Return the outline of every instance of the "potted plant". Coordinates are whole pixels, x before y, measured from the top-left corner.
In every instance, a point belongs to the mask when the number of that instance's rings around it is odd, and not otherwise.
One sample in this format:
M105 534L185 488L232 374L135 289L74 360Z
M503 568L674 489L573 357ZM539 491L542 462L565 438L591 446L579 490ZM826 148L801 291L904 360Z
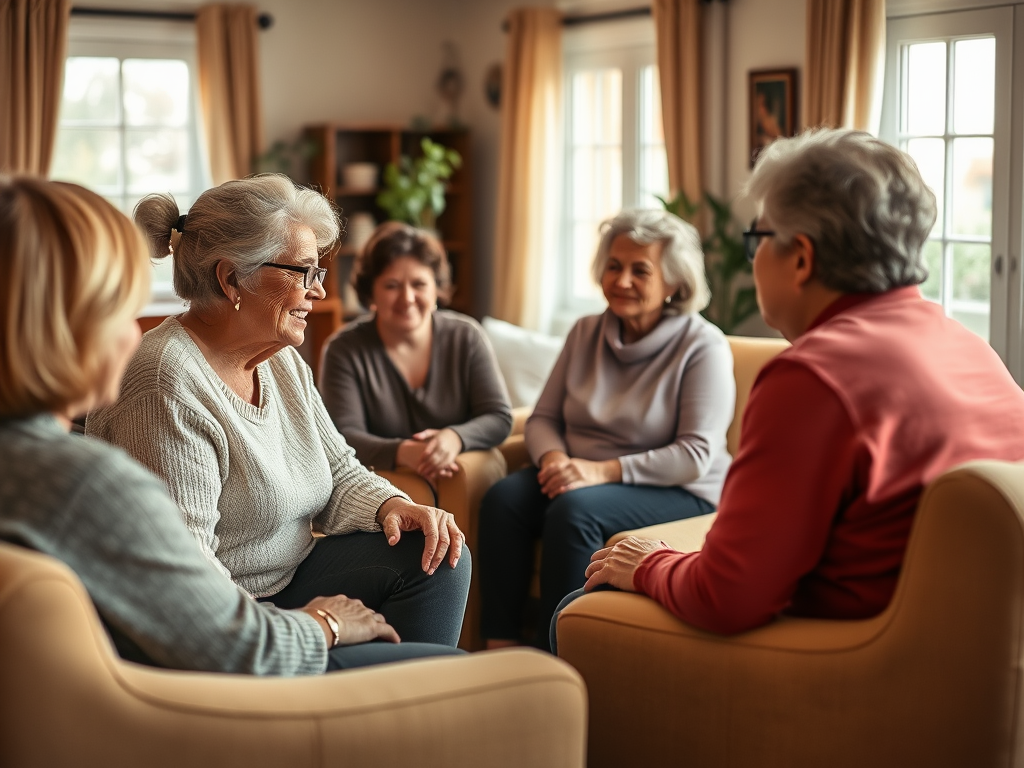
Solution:
M389 163L384 172L384 188L377 198L377 204L386 211L390 219L399 220L429 230L435 230L437 217L444 211L446 182L463 162L458 152L424 137L421 142L422 154L414 159L405 155L401 156L398 164Z
M729 202L717 199L709 193L704 194L703 203L690 201L684 192L680 191L672 200L659 199L666 209L697 227L696 216L705 204L711 212L711 232L701 240L705 257L706 271L712 295L711 303L701 314L727 334L734 333L736 328L748 318L757 312L755 289L749 285L736 287L733 282L743 275L751 275L751 265L746 256L743 240L734 221Z

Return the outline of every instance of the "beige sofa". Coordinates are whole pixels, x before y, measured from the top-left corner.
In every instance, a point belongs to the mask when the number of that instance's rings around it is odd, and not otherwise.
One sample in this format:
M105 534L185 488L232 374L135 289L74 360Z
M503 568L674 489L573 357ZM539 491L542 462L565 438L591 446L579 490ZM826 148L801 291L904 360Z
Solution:
M734 637L722 637L690 627L644 596L604 591L584 596L563 610L557 625L559 653L583 674L590 696L589 766L673 765L702 767L871 768L977 768L1024 766L1024 517L1024 464L975 462L946 473L931 484L922 497L894 599L882 615L863 621L831 621L788 618Z
M0 767L23 768L60 766L239 767L409 766L443 768L459 766L582 766L585 746L586 694L579 676L566 664L539 652L515 650L409 662L293 680L157 670L118 659L80 582L68 568L52 558L0 542Z

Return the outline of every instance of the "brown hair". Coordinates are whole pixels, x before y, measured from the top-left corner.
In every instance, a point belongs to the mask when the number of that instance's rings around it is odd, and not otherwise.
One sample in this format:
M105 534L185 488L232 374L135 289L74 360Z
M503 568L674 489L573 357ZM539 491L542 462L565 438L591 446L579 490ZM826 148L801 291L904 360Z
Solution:
M378 226L364 247L353 283L360 301L367 307L372 303L373 287L375 280L401 257L412 257L433 271L440 303L446 303L450 297L450 269L446 253L440 241L430 233L398 221L389 221Z
M37 177L0 175L0 360L0 416L24 416L42 412L61 412L74 405L88 403L101 376L109 344L118 329L140 311L148 299L151 271L144 237L128 218L100 196L75 184L48 181Z

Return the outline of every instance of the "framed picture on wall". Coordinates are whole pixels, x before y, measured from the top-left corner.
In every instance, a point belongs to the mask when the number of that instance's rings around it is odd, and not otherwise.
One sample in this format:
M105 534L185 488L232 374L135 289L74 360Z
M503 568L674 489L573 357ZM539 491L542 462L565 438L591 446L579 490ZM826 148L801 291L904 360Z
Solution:
M784 69L751 71L749 78L750 165L753 166L761 150L779 136L793 136L796 131L796 88L797 70L793 68Z

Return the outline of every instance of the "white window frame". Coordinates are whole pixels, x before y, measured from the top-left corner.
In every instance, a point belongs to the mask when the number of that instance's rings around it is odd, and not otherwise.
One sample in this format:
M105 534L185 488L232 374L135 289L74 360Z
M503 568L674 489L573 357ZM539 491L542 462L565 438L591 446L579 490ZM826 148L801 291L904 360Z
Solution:
M199 92L195 26L193 22L156 19L123 19L72 17L69 27L67 57L82 56L91 57L181 59L188 65L191 78L191 94L189 136L191 162L188 172L190 181L189 200L180 201L185 205L194 200L212 184L205 144L202 138L202 116L199 103ZM179 313L184 307L183 301L175 295L170 279L170 260L166 260L155 270L150 304L141 312L144 317ZM154 189L150 192L160 192L165 190Z
M580 316L602 312L607 307L603 299L586 300L573 297L572 215L572 79L577 72L605 67L621 69L622 73L622 208L638 205L640 192L639 141L641 134L640 93L642 69L656 64L655 29L650 16L612 22L599 22L567 28L563 36L564 107L562 209L560 218L557 275L553 275L558 287L556 305L551 321L551 332L563 335Z
M1024 4L981 9L912 15L889 19L887 27L887 47L881 137L896 146L900 145L901 48L908 43L987 36L996 37L992 236L990 307L990 343L1018 382L1024 381L1022 346L1022 319L1021 302L1024 272L1021 266L1021 224L1024 142L1019 134L1024 108L1024 94L1013 92L1013 82L1024 83L1024 51L1014 50L1015 40L1019 48L1024 42ZM947 177L946 204L951 200Z

